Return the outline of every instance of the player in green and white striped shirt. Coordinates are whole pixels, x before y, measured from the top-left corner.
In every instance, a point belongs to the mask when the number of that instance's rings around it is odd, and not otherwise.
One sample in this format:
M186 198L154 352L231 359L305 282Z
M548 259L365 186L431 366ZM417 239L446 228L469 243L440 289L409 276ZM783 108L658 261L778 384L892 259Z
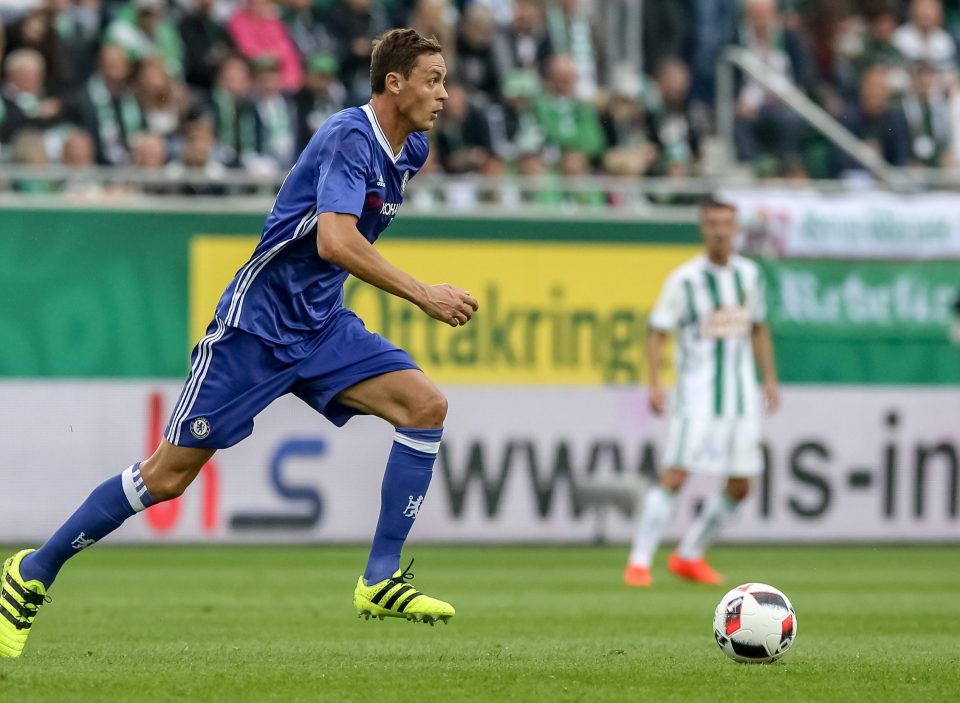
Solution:
M706 252L672 271L649 318L647 353L650 377L649 401L654 414L664 414L668 404L660 373L665 343L670 332L677 332L677 386L670 409L668 436L660 482L645 494L625 577L627 585L646 586L651 584L650 563L675 510L677 497L690 471L727 476L723 489L705 503L703 510L671 556L668 567L676 576L706 583L721 583L723 578L706 563L704 553L749 491L750 478L761 472L759 425L761 410L754 358L763 375L763 399L770 412L780 403L771 339L765 321L766 310L762 283L756 263L733 253L733 241L738 227L735 207L712 199L702 206L700 224Z

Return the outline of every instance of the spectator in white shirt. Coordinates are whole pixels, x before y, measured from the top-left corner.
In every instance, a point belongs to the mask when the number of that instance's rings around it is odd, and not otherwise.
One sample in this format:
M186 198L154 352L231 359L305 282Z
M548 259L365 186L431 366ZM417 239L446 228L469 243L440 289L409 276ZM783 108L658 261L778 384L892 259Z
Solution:
M897 29L893 37L893 44L911 61L923 61L934 65L942 76L951 76L956 70L956 47L952 38L943 27L943 8L940 0L912 0L910 11L910 22Z

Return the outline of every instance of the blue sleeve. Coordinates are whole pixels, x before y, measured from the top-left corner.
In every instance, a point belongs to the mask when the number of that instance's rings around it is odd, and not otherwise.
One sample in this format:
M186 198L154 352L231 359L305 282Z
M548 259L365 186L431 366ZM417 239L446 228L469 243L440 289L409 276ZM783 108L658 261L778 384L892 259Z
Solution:
M317 160L317 190L316 195L317 213L332 212L361 216L366 196L366 178L371 157L369 141L366 135L359 129L347 127L333 129L322 139L318 147Z

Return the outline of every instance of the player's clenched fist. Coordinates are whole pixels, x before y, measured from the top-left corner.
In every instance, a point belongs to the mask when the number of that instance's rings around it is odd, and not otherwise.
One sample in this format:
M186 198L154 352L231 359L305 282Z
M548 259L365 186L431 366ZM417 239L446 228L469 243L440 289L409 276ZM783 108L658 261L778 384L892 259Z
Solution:
M426 297L419 305L426 314L453 327L464 325L471 319L474 313L478 308L478 301L467 292L449 284L438 284L427 287Z

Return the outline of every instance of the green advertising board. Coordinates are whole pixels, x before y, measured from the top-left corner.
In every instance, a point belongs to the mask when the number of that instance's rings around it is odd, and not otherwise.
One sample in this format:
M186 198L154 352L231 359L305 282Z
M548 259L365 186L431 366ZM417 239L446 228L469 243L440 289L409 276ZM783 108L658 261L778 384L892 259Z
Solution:
M0 217L0 378L178 378L187 372L190 341L188 313L191 242L201 237L256 236L264 222L262 214L72 209L4 209ZM949 306L960 278L959 263L765 262L770 314L782 381L798 383L960 383L960 350L947 342ZM392 241L453 241L463 243L527 242L548 248L554 243L583 245L585 251L611 244L643 247L697 243L696 225L689 223L457 218L403 216L384 235ZM646 276L663 276L659 269Z
M769 322L775 333L779 358L802 371L802 378L833 383L871 383L880 378L889 383L956 383L960 377L960 347L950 344L948 337L955 302L960 294L960 261L905 262L836 260L779 260L760 262L766 278Z

